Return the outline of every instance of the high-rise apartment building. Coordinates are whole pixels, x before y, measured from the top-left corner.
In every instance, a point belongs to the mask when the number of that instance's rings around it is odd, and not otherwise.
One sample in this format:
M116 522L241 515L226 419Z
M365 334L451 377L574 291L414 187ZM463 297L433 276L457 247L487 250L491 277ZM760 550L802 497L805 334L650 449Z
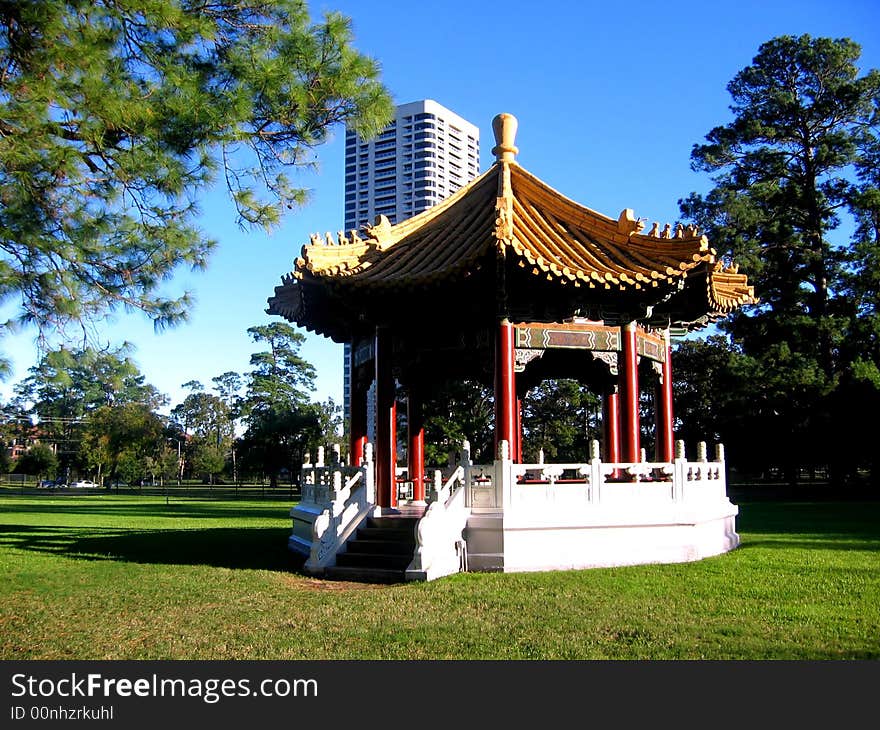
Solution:
M422 100L397 106L393 121L375 138L365 142L352 131L346 132L345 165L345 230L359 229L365 224L374 223L377 216L384 215L394 224L418 214L438 203L479 175L479 128L432 100ZM350 347L345 344L344 416L347 423L350 413ZM369 436L372 441L372 419L368 419Z

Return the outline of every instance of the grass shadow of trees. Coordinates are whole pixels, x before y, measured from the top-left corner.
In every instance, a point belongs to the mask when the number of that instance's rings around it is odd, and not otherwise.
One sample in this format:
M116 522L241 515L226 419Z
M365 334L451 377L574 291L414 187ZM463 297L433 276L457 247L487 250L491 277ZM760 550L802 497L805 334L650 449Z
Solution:
M875 549L880 543L880 501L869 500L861 502L815 502L811 501L769 502L760 501L740 503L737 519L737 531L754 535L790 535L814 547L816 542L823 542L832 547L846 547L845 543L863 543L862 549Z
M250 569L288 572L301 570L304 559L286 549L290 528L262 527L152 530L148 529L47 527L43 526L0 525L0 543L15 548L86 560L110 560L136 563L178 565L198 565L236 569Z

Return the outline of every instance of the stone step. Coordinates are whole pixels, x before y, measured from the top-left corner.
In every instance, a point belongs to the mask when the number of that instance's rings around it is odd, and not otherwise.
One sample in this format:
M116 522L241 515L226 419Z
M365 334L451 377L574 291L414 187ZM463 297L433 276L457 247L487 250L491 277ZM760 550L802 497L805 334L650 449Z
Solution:
M337 565L325 569L324 575L327 579L334 580L368 583L378 583L389 584L406 582L405 570L401 569L373 568L354 566L341 566Z
M380 517L368 517L365 524L369 527L373 527L391 529L407 529L414 530L421 517L400 516L384 515Z
M391 540L379 539L364 539L356 538L348 541L346 548L346 553L391 554L407 554L412 555L415 545L414 541Z
M336 566L353 567L398 569L403 570L409 565L413 557L412 550L408 554L404 553L390 554L348 552L337 554Z
M414 545L416 541L415 531L410 528L405 528L401 529L386 527L360 527L357 532L356 539L369 540L382 540L400 542Z
M371 516L347 544L346 551L337 555L335 566L326 569L325 574L328 579L378 583L401 583L407 580L405 570L412 560L417 541L416 527L425 510L425 506L407 506L397 509L388 509L380 516Z

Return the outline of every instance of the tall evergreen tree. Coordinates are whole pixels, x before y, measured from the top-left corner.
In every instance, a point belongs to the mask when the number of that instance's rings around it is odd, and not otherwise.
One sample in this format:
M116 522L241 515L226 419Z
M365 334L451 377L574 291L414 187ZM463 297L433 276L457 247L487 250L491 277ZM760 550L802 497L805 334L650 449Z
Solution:
M860 46L849 39L782 36L762 44L751 65L739 72L730 83L732 121L709 132L706 144L695 145L692 153L693 169L710 173L715 186L705 196L694 193L679 202L684 216L702 227L721 254L733 256L754 280L760 305L733 314L722 326L760 366L755 375L775 393L774 403L763 403L769 432L777 434L779 452L799 452L803 459L842 453L835 443L827 444L826 435L835 431L835 395L842 375L850 366L846 341L863 312L853 307L852 294L847 285L852 263L851 249L833 235L854 198L856 172L867 164L865 153L877 142L880 71L859 72ZM790 477L795 479L797 463L790 462Z
M283 469L296 472L309 445L317 442L321 437L319 407L309 402L309 395L314 390L315 368L298 353L306 337L289 324L275 321L270 324L251 327L248 332L256 343L264 345L267 349L253 354L249 362L253 369L248 375L246 392L241 401L242 418L247 427L237 449L242 456L241 460L249 469L269 476L272 487L276 485L280 473Z
M249 374L246 394L243 400L243 408L246 414L268 410L301 407L308 403L310 393L314 390L315 368L300 355L299 351L305 340L305 336L287 323L274 322L270 324L251 327L247 331L255 343L262 344L268 349L251 355L250 362L253 369Z
M188 296L163 296L158 286L180 267L204 267L215 244L197 225L201 192L219 178L227 185L242 225L273 226L284 210L305 201L306 191L294 185L291 174L315 164L314 150L342 122L369 136L381 128L393 112L390 97L379 81L378 63L354 50L351 21L334 11L314 23L303 0L149 0L7 0L0 3L0 301L21 301L18 321L33 324L45 336L94 320L117 308L142 310L159 328L187 317Z

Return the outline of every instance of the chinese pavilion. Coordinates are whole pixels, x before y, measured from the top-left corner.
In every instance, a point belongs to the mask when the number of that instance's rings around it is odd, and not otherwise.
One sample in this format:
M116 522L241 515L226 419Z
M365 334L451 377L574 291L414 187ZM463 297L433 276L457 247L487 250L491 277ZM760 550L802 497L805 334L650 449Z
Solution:
M536 570L692 560L727 551L739 544L734 525L737 508L727 499L722 445L710 460L701 442L694 462L686 459L683 444L674 440L670 336L701 327L756 299L745 275L723 262L695 227L646 226L627 208L614 220L570 200L522 168L515 160L516 118L503 113L493 120L495 165L455 194L422 214L394 225L382 216L361 231L314 237L269 299L269 311L311 331L351 345L351 421L347 459L338 451L304 465L303 499L292 511L291 549L308 556L306 568L322 575L368 579L429 579L461 570ZM549 377L576 378L603 396L603 438L579 464L523 463L521 400L530 387ZM496 459L490 464L473 465L466 441L455 465L430 477L425 473L422 397L434 384L453 378L475 378L494 386ZM647 382L655 391L655 454L650 462L640 444L640 391ZM407 394L406 470L397 465L396 382ZM367 390L376 383L375 440L367 444Z

